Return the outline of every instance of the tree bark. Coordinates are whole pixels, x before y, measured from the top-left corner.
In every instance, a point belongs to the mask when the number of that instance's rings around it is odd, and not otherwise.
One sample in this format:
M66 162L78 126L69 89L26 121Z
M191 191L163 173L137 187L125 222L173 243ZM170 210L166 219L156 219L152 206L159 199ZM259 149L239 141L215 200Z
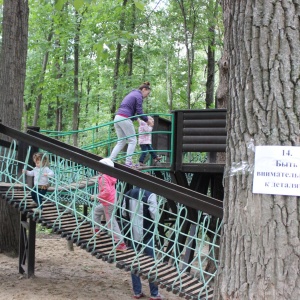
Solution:
M3 5L2 40L2 46L0 56L0 118L3 124L14 128L20 130L23 107L23 99L25 78L28 34L28 1L20 0L4 0ZM19 214L17 210L11 208L2 200L0 200L0 249L7 252L18 253L18 235L20 223L19 222ZM10 140L7 136L0 135L1 139Z
M3 12L2 39L2 45L0 57L0 108L1 106L0 114L2 122L6 125L19 129L21 128L21 121L23 106L23 98L25 78L27 50L28 30L28 2L23 0L4 0Z
M127 52L125 64L127 65L128 69L127 75L129 80L128 79L127 86L131 86L131 79L133 72L133 57L134 43L134 39L131 39L131 40L127 47ZM132 17L131 26L130 30L133 35L135 33L136 11L136 6L134 2L133 2L131 6L132 10Z
M185 3L183 0L181 0L177 2L179 4L183 19L184 37L184 42L186 51L187 69L188 76L187 81L186 96L187 94L187 108L190 109L191 107L191 94L193 78L194 68L194 51L195 53L194 44L195 31L196 25L195 27L196 22L195 17L193 5L194 6L193 0L190 4L191 16L186 12ZM188 24L188 19L190 19L191 24L189 27Z
M172 75L170 72L167 77L168 96L169 113L171 113L173 109L173 88L172 79Z
M19 233L20 227L19 214L17 210L11 206L0 196L0 212L1 216L0 225L0 253L4 252L9 254L13 256L17 256L19 249Z
M210 1L210 7L212 4L214 8L213 11L212 20L210 20L210 25L208 29L209 37L208 41L207 60L207 71L206 92L206 99L205 97L206 108L211 108L211 107L214 102L215 79L215 37L216 35L215 30L217 14L218 14L219 0L213 0L215 1Z
M49 55L49 51L48 49L44 55L42 66L42 69L40 77L38 84L42 86L39 88L39 92L37 97L35 105L35 109L33 121L33 126L37 126L38 122L39 115L40 111L40 107L42 102L43 94L43 87L46 70L48 62ZM47 42L50 43L52 39L53 34L53 30L51 27L50 32L47 38Z
M215 52L213 46L214 48L214 32L213 34L214 29L210 26L209 31L212 32L212 36L213 35L210 42L208 46L207 59L207 70L206 91L206 96L205 98L206 108L211 108L211 106L214 102L214 94L215 74Z
M223 233L221 239L221 259L215 287L215 299L290 299L298 299L300 294L300 280L299 271L300 267L299 214L299 197L277 195L252 194L252 173L244 169L244 172L235 172L234 165L247 165L251 168L254 164L254 156L253 145L280 145L299 146L299 117L300 87L299 82L300 74L299 51L300 47L299 16L299 1L261 1L239 0L222 0L226 40L225 51L228 55L229 76L228 80L229 94L227 126L228 131L225 182Z
M63 102L61 98L61 96L56 96L56 107L55 111L56 121L55 130L58 131L62 131L63 127L63 111L62 106L63 108ZM55 64L56 73L56 77L58 80L62 78L63 74L62 67L61 67L59 59L56 59ZM66 55L64 55L64 66L66 63ZM57 39L56 44L59 45L60 45L60 43ZM63 90L63 88L64 87L60 86L60 89Z

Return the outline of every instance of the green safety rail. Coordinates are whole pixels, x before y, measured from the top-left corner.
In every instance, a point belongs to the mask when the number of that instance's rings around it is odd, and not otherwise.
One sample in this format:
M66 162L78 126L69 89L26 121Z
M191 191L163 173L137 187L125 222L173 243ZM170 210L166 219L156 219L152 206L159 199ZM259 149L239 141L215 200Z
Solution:
M69 144L75 145L84 150L90 151L101 156L109 156L114 146L118 140L114 128L115 121L109 121L111 122L102 123L96 126L74 131L62 131L40 130L40 132L48 136ZM155 113L150 116L163 118L171 122L170 130L158 130L152 131L152 140L158 135L170 140L170 149L154 149L154 152L163 157L159 169L170 169L170 163L173 159L173 147L174 133L173 114L169 114ZM136 150L132 157L134 164L138 164L138 159L143 152L139 150L139 146L137 144ZM115 161L121 163L125 161L126 157L126 152L121 152L118 156ZM137 122L134 122L136 131L137 140L139 136ZM151 162L148 155L146 163L150 166ZM145 115L145 114L132 117L129 119L137 118Z

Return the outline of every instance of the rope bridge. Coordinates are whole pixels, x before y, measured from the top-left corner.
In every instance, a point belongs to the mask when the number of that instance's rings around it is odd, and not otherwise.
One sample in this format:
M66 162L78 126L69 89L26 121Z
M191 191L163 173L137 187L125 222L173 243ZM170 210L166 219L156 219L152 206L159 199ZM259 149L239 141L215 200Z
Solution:
M89 252L94 256L110 263L116 263L116 266L127 271L135 273L150 281L157 283L161 287L178 294L187 299L213 299L212 285L217 268L218 262L217 258L218 254L221 223L220 219L212 220L211 216L199 211L192 215L187 207L179 202L171 210L168 199L157 194L158 209L154 222L155 255L154 259L143 254L146 245L141 242L135 243L131 238L132 227L124 228L122 214L124 194L131 186L124 181L118 180L117 185L117 200L114 207L113 215L118 221L127 245L132 245L127 251L121 252L116 251L117 244L113 238L113 227L104 220L100 223L96 223L93 216L94 208L98 204L98 200L97 171L48 152L51 163L50 167L55 173L54 177L50 178L51 186L44 197L43 210L35 210L36 205L32 200L30 194L33 188L29 185L25 174L18 174L18 168L32 170L28 163L32 147L28 148L25 162L18 161L16 157L16 143L12 142L9 149L0 146L0 181L1 197L21 212L23 217L23 222L27 219L39 223L65 238L73 241L76 245ZM101 228L99 233L94 232L95 224ZM153 171L149 176L149 181L156 176ZM139 216L135 211L132 221ZM189 224L188 233L183 227ZM24 264L27 256L24 255L23 262ZM164 178L168 181L168 175Z

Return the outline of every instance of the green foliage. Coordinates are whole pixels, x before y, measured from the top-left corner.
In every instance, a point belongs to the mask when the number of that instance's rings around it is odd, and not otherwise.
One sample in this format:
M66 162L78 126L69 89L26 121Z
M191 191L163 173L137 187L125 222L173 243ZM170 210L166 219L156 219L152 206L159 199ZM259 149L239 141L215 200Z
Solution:
M62 10L62 9L64 5L67 1L68 0L55 0L55 8L58 10Z
M138 9L143 11L145 8L145 6L143 2L134 0L134 2L136 6Z
M49 235L53 233L53 231L50 227L49 229L45 227L40 224L37 224L37 229L36 227L38 235L39 233L43 233L47 235Z
M86 4L89 4L93 1L91 0L75 0L71 1L65 0L55 0L55 7L58 11L63 9L64 5L69 4L67 3L73 4L74 8L78 11Z
M78 12L84 5L84 0L74 0L74 7Z
M79 99L79 128L86 128L111 120L112 116L110 111L113 95L116 95L117 106L128 92L147 80L151 82L152 90L150 97L144 103L145 113L167 113L174 109L187 109L187 84L188 74L182 14L177 0L173 0L163 4L152 1L135 0L124 6L122 0L60 0L52 1L30 0L29 36L27 68L24 98L26 110L24 117L24 124L33 125L34 114L37 110L37 99L41 99L37 125L44 129L56 129L58 125L64 130L71 130L73 119L73 103ZM209 30L210 24L215 24L216 42L214 48L220 54L222 32L220 7L216 16L214 10L215 0L188 1L182 1L188 14L188 26L195 26L195 36L193 41L194 57L193 67L194 71L191 83L191 105L193 109L204 108L207 60L206 55L208 42L212 34ZM75 45L79 45L79 64L78 77L74 78L75 55ZM116 59L117 49L121 49L117 76L116 74ZM132 46L132 71L130 74L129 55ZM79 91L74 90L74 79L78 80ZM192 6L196 12L192 19ZM43 63L47 60L46 66L43 70ZM125 23L120 27L121 19Z

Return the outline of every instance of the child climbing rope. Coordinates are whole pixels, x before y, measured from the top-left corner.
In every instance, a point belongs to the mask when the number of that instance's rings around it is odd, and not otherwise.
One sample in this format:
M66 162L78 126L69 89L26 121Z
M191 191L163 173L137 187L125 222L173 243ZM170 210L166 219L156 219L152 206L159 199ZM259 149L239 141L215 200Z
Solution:
M119 243L116 248L117 251L123 251L127 250L126 244L124 243L119 226L117 221L113 215L114 206L116 198L116 190L115 186L117 179L108 175L99 173L98 182L98 188L99 192L98 197L100 204L95 207L94 212L94 221L99 224L101 223L101 219L104 213L105 216L107 227L110 231L112 230L113 235L115 243ZM109 166L114 167L114 164L111 159L107 158L102 158L100 162ZM95 225L95 233L100 231L99 225Z
M147 166L144 162L146 155L149 153L153 159L154 165L157 165L161 159L161 157L158 157L154 151L152 150L154 150L152 146L152 132L154 124L154 120L152 117L148 116L148 123L147 123L140 119L138 119L139 125L139 139L138 139L140 147L143 152L140 157L139 160L139 165L142 166Z
M28 176L34 177L34 186L32 192L31 190L31 194L33 201L39 206L35 209L40 212L43 208L42 204L44 197L47 192L49 185L49 177L53 177L54 176L54 172L48 167L49 163L48 156L44 153L38 152L33 154L33 160L35 164L35 168L31 171L25 170L23 168L22 172L26 174Z

